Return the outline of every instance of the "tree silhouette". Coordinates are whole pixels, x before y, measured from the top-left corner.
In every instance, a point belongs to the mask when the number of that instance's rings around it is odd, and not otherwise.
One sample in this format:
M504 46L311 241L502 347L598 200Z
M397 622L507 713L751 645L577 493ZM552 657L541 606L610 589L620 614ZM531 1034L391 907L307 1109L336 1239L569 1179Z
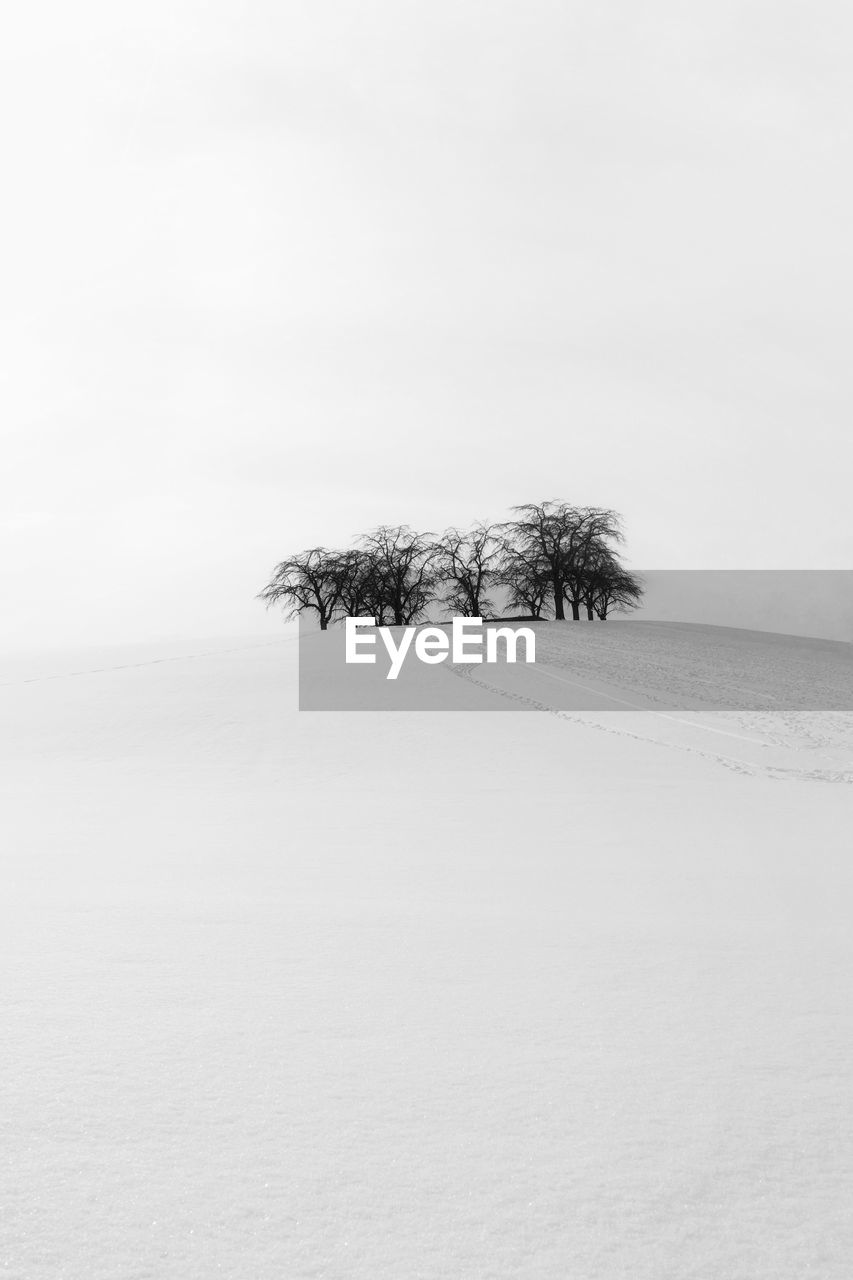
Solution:
M614 559L610 566L600 567L591 576L589 595L595 615L601 620L606 620L609 612L613 609L623 610L637 607L643 593L642 582ZM588 605L588 617L592 617Z
M505 539L501 547L501 562L497 582L507 589L507 602L510 608L523 611L526 616L539 620L552 586L551 572L537 554L517 545L510 539Z
M567 568L572 562L575 544L580 535L578 510L563 502L553 500L540 503L529 503L514 507L517 518L503 526L513 547L530 562L536 561L543 575L547 576L554 605L555 618L562 621L565 617L564 606Z
M501 547L493 526L480 522L465 532L455 528L447 529L435 543L436 554L433 566L439 579L451 586L444 602L459 616L481 617L491 610L492 602L487 593L490 586L498 580Z
M340 609L344 616L373 616L379 626L386 624L387 604L382 595L382 585L375 558L372 553L362 548L355 548L340 554L341 577L340 596Z
M259 595L268 608L275 604L282 604L285 617L292 617L306 610L317 612L321 630L326 630L340 603L341 581L340 561L337 554L322 547L316 547L280 562L275 568L270 581Z
M620 543L623 539L620 520L616 512L609 509L593 507L575 508L573 535L568 541L564 557L562 571L565 597L571 608L573 620L579 620L581 604L585 601L589 579L595 566L615 558L612 543Z
M420 617L427 604L435 597L439 580L435 564L437 552L428 535L415 532L408 525L395 526L381 526L361 539L361 549L365 553L370 596L376 599L376 620L383 619L387 611L396 626L409 625Z
M555 619L564 620L566 602L577 620L584 605L588 619L606 619L611 610L635 607L642 594L641 582L622 566L616 550L623 540L620 518L611 508L577 507L553 500L514 507L515 519L495 526L480 521L467 530L449 528L436 540L405 525L379 526L345 552L317 546L280 562L259 597L269 606L281 603L288 618L308 610L316 613L323 631L336 616L374 617L378 625L409 625L419 619L430 602L442 596L457 615L481 617L494 608L488 591L495 586L505 587L509 606L540 620L547 598L553 600Z

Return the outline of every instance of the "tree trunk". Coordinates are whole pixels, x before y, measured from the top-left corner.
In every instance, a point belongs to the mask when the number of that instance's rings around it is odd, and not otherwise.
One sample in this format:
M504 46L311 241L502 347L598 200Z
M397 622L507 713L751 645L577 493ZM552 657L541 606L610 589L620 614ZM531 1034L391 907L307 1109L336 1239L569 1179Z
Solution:
M576 621L580 619L580 609L579 602L573 599L572 604L572 619Z
M594 613L592 605L588 603L587 608L587 618L590 622L594 620Z
M565 620L565 614L562 587L555 579L554 584L555 620Z

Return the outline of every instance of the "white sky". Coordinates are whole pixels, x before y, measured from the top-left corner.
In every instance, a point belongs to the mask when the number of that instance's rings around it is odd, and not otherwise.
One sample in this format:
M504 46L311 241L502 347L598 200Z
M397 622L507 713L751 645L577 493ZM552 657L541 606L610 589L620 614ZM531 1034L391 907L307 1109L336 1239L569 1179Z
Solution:
M510 504L551 496L618 507L626 517L631 561L641 567L853 568L849 356L853 11L843 3L592 4L494 0L99 4L7 6L0 52L3 464L0 482L0 642L4 647L260 631L271 624L253 598L277 558L309 544L342 542L375 523L405 521L427 528L505 515Z

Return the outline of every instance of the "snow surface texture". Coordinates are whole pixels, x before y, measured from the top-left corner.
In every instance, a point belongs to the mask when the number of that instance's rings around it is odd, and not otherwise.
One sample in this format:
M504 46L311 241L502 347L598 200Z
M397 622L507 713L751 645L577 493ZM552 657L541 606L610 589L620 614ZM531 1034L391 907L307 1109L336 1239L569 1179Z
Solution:
M605 623L522 623L520 630L535 633L536 661L527 664L523 643L516 662L507 664L505 641L496 642L497 663L483 662L484 636L502 628L502 623L483 625L472 648L480 663L454 663L449 655L436 666L419 661L410 630L408 647L393 679L388 649L372 627L366 631L373 663L346 664L344 628L303 632L299 641L299 706L305 710L517 710L521 707L573 711L770 711L775 719L796 711L853 712L853 643L685 623L616 620ZM403 646L404 628L382 628L394 648ZM468 684L446 680L440 669L448 661Z
M2 1186L0 1266L17 1280L166 1280L419 1277L677 1280L849 1280L853 1247L850 1213L853 910L851 716L840 713L614 713L296 714L295 644L285 641L142 650L6 667L0 674L2 870Z

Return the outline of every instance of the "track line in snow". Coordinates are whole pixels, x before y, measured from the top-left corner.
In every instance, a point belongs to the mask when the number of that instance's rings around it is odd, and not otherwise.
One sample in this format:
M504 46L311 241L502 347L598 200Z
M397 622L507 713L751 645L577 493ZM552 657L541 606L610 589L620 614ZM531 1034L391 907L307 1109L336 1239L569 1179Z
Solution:
M763 776L778 780L815 781L853 784L853 771L846 769L819 770L794 767L769 762L758 762L708 750L682 742L671 742L624 728L600 723L586 717L590 714L580 711L573 712L553 707L529 695L497 688L471 674L470 669L448 664L448 670L456 676L500 693L507 698L524 703L533 710L546 712L571 723L671 750L681 751L713 761L735 772L748 776ZM713 732L770 750L776 745L730 731L722 730L651 709L614 696L613 701L690 728ZM561 681L599 694L600 690L557 676Z
M658 711L627 699L606 693L587 685L533 665L536 673L605 698L634 710L644 711L664 719L690 727L718 734L767 748L772 748L774 744L755 738L684 719L669 712Z
M95 674L102 674L118 671L134 669L173 662L199 659L240 652L292 642L298 640L299 636L287 636L276 640L257 644L186 654L180 654L132 663L126 663L41 676L35 676L13 681L0 681L0 688L65 679Z

